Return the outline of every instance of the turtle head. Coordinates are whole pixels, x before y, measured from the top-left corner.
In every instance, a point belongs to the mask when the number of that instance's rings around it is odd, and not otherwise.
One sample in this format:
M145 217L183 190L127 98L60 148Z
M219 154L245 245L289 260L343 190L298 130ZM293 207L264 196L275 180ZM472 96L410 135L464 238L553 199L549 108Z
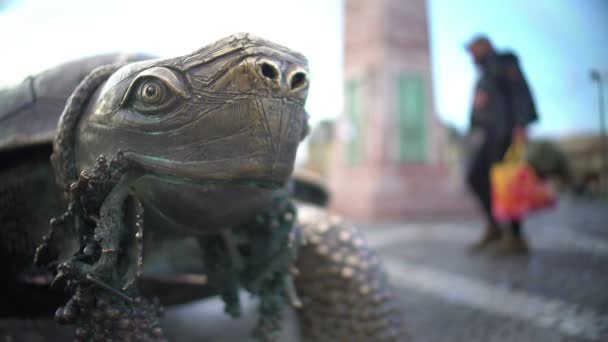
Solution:
M307 63L304 57L283 47L248 34L239 34L228 37L185 56L174 58L144 61L127 65L115 72L93 95L78 127L77 146L77 164L79 169L90 167L101 153L110 157L120 150L128 160L144 171L141 180L134 184L134 190L138 196L169 218L187 225L191 223L192 210L219 218L210 221L220 225L232 218L241 217L240 213L264 204L270 197L268 189L282 185L292 173L298 144L307 132L307 116L304 106L309 84ZM234 207L224 211L218 207L219 200L223 206ZM188 202L197 203L189 208Z

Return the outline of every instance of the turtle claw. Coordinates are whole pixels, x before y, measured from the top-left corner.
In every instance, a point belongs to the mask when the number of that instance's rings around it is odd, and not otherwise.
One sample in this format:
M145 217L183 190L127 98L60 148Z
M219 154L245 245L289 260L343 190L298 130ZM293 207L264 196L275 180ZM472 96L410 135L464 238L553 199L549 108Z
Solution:
M53 287L57 284L56 283L64 279L66 275L66 274L62 272L58 272L54 279L52 281L50 285L52 287Z
M43 266L48 265L53 258L51 255L50 249L47 243L43 243L37 247L35 253L34 262L36 266Z
M73 268L70 263L61 263L57 268L58 272L52 281L50 286L53 287L59 282L64 280L68 280L65 278L73 274L72 269L73 271Z

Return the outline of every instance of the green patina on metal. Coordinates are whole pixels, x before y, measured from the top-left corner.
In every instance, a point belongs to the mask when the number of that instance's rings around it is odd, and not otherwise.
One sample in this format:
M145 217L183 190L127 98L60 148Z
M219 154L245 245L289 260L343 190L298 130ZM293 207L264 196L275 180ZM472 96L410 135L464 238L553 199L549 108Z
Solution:
M296 217L296 211L286 192L281 192L275 197L272 207L266 212L257 215L253 221L232 228L217 236L204 237L199 239L204 255L204 260L208 260L206 267L206 271L212 281L211 285L217 289L226 305L225 311L233 317L239 317L241 312L238 291L244 289L260 298L260 319L253 335L263 340L267 336L275 335L278 331L281 309L288 303L289 295L286 285L292 281L288 272L290 266L295 262L300 241L299 232L293 228Z
M132 178L123 156L121 152L109 163L101 156L93 169L84 173L79 182L73 183L69 208L64 214L52 220L54 225L37 252L36 263L43 264L51 262L53 253L48 251L56 229L62 227L73 230L77 225L80 244L79 250L70 261L61 264L55 282L68 280L66 285L75 294L68 303L57 311L56 317L60 322L75 323L80 327L76 336L86 339L98 336L100 331L90 323L99 310L110 312L101 316L107 319L114 319L119 316L130 322L129 316L135 311L158 312L158 303L143 299L137 287L131 286L141 274L142 262L141 248L143 227L142 212L138 212L135 227L124 226L124 204L128 195L128 179ZM296 211L287 191L277 191L268 210L257 215L254 220L232 227L228 227L219 234L200 236L199 241L205 263L204 272L210 279L210 286L220 294L226 305L225 311L233 317L240 316L239 290L243 289L260 298L260 318L253 335L262 341L271 338L278 333L281 317L281 311L289 301L288 284L293 282L288 271L295 261L301 238L295 229ZM159 321L149 318L143 326L134 327L144 337L159 326ZM121 251L119 244L127 236L133 236L136 247ZM110 294L112 299L99 303L94 298L105 298Z

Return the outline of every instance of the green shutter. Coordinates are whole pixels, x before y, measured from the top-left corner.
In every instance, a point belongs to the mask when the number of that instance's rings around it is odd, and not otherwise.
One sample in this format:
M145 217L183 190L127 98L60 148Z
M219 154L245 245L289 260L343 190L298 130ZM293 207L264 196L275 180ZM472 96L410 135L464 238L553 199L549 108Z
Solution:
M399 137L398 160L419 162L427 160L427 150L425 96L425 91L423 78L417 75L400 74L397 79L397 98L398 132Z
M351 80L346 82L345 93L345 111L351 130L352 134L346 144L346 158L349 163L354 164L361 162L363 159L364 144L363 129L363 91L362 82L358 80Z

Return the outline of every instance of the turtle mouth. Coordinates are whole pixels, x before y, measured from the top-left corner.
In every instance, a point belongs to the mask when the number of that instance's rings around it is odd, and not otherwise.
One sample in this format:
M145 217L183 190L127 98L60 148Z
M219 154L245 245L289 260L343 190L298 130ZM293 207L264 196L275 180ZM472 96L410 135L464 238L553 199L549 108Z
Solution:
M282 186L280 182L237 179L228 181L216 180L205 181L201 180L196 181L170 176L155 175L147 173L140 177L131 184L133 192L147 207L152 208L163 221L180 231L201 234L217 233L224 228L240 224L249 220L272 203L273 194Z
M125 158L145 172L151 174L156 175L176 183L184 183L195 184L212 188L213 186L230 183L268 189L275 189L284 185L293 171L293 165L285 163L268 162L263 155L246 158L214 160L210 161L190 161L186 162L139 154L134 152L124 152Z
M198 234L216 234L224 228L241 224L250 220L258 213L269 207L272 203L273 195L284 186L292 171L293 163L277 161L271 153L263 153L242 158L231 158L216 160L194 161L179 161L126 151L123 155L141 174L132 184L132 191L146 206L152 208L163 220L176 230Z
M280 181L257 179L245 179L247 178L239 179L224 180L212 179L198 179L182 178L171 175L163 175L155 174L154 177L161 179L165 182L176 185L197 187L201 192L211 192L218 191L225 187L230 185L239 186L245 186L247 187L273 191L285 187L285 181Z

